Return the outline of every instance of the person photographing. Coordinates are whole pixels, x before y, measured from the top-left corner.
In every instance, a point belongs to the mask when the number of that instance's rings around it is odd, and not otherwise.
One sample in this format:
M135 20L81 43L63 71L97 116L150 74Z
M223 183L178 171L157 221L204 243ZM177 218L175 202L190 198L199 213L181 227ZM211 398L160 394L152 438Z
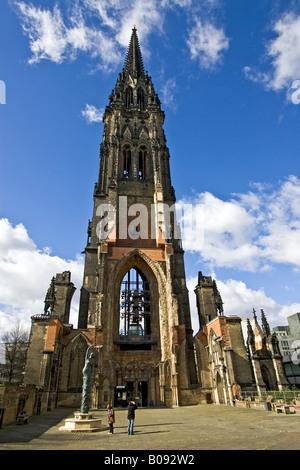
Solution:
M128 435L133 435L133 429L135 417L135 411L137 408L137 406L134 401L130 401L128 405L128 412L127 416L128 420Z

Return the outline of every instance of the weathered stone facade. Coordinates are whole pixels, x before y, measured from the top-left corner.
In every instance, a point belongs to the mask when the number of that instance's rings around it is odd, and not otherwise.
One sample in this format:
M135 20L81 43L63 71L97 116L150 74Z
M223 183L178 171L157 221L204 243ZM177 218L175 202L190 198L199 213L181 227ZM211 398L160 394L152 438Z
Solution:
M23 385L5 382L0 384L0 429L6 425L14 422L24 409L28 415L38 415L47 409L47 397L43 389L32 385L23 386Z
M288 387L288 383L284 370L282 359L275 335L271 333L264 313L262 310L262 329L260 328L254 311L255 329L254 333L248 318L248 328L246 342L243 336L240 316L225 316L222 307L223 303L215 282L211 277L204 277L200 271L195 291L197 299L200 329L195 338L195 348L197 359L199 385L208 392L210 389L212 400L216 403L232 404L235 396L241 396L249 392L258 392L258 395L268 390L282 390Z
M25 380L31 383L35 380L33 371L39 369L38 380L59 390L60 399L66 403L80 388L84 353L89 345L103 345L97 361L93 399L96 407L109 402L121 403L125 393L145 404L177 406L181 401L180 395L183 390L187 401L191 386L196 384L196 370L188 296L186 285L183 254L175 214L175 197L170 175L169 156L163 125L165 117L150 76L145 72L136 30L133 30L124 67L111 94L103 117L104 127L100 153L100 166L98 182L95 187L93 216L88 225L88 237L85 252L85 264L83 284L81 291L78 330L66 331L64 325L68 323L68 313L74 289L68 273L58 274L53 278L45 300L45 315L33 317L32 340ZM50 356L52 361L56 355L55 364L47 367ZM37 355L37 349L43 350L43 358ZM57 344L63 345L59 353L55 350ZM110 215L114 218L111 226Z
M102 345L100 352L95 349L94 382L91 400L92 407L101 407L109 403L122 406L132 397L142 406L174 406L214 401L225 403L232 402L232 385L254 386L253 361L244 345L239 318L228 318L223 315L223 303L214 280L199 273L199 281L195 290L199 315L200 331L193 339L188 294L185 277L184 257L174 209L175 196L171 181L169 162L170 157L163 128L164 115L150 76L144 70L137 34L134 27L124 67L111 94L103 117L104 127L100 153L99 177L94 190L94 208L92 218L88 225L83 284L81 289L78 330L69 325L70 302L75 289L69 272L58 274L52 280L46 296L44 314L33 317L29 352L25 375L25 383L38 385L47 390L48 406L59 405L79 406L81 397L82 371L87 347Z

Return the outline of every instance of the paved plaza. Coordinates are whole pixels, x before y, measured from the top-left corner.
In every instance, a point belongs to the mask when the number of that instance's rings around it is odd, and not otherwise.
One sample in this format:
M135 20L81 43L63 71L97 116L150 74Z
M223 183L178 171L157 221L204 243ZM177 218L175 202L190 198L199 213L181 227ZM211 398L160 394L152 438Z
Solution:
M257 409L236 408L229 406L213 404L175 408L139 408L136 412L134 436L127 435L127 409L116 409L115 434L109 435L107 431L88 433L81 432L77 433L59 430L66 418L73 417L73 409L59 409L36 416L30 417L27 425L10 424L0 430L0 450L101 450L106 451L105 455L119 451L136 451L147 450L184 452L202 450L300 450L300 414L288 415ZM96 410L94 416L103 418L103 423L106 424L106 410Z

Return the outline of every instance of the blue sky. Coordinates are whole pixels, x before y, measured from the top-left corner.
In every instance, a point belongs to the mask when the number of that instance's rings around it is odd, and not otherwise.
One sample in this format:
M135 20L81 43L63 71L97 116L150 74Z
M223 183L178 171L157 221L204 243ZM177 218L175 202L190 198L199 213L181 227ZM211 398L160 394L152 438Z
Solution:
M287 323L286 317L300 310L300 191L299 168L300 103L300 2L281 0L276 1L204 0L120 1L93 0L61 1L39 0L25 1L3 0L1 4L0 99L1 138L0 211L0 329L4 330L17 320L29 325L31 315L42 311L44 297L52 276L63 270L70 270L77 289L72 308L72 321L76 327L79 292L82 283L83 257L88 219L92 217L93 188L98 176L99 150L103 128L101 117L119 73L123 67L132 27L136 25L146 69L150 74L166 115L164 126L169 149L172 180L178 202L202 205L205 214L203 243L197 245L184 233L186 274L191 296L194 329L199 328L195 319L194 292L198 270L217 279L226 315L251 316L252 309L264 309L271 326Z

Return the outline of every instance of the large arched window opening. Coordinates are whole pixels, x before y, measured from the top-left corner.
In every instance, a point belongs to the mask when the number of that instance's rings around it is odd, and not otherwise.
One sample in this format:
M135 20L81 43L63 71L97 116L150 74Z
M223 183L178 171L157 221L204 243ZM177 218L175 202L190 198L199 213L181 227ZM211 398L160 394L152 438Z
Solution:
M143 339L148 340L151 334L150 303L150 295L149 284L142 272L135 268L131 268L126 274L123 279L121 284L120 301L120 318L119 335L126 340L131 341Z
M68 390L81 390L82 384L82 370L84 366L85 356L86 351L87 347L87 343L80 335L75 341L71 354L70 359L70 372L68 382Z
M138 174L138 178L141 179L146 179L146 159L147 153L146 148L145 146L141 146L139 150L139 157Z
M127 144L123 147L123 171L122 176L127 179L131 177L131 151L130 146L131 145Z

